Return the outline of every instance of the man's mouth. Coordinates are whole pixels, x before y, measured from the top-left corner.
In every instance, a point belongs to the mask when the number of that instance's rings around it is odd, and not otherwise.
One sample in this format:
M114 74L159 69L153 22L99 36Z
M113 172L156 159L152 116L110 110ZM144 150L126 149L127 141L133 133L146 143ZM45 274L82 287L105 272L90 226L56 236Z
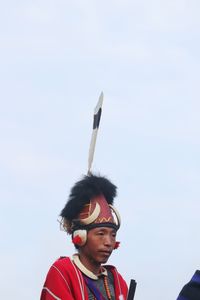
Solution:
M99 253L105 256L110 256L111 255L111 251L106 250L103 250L99 251Z

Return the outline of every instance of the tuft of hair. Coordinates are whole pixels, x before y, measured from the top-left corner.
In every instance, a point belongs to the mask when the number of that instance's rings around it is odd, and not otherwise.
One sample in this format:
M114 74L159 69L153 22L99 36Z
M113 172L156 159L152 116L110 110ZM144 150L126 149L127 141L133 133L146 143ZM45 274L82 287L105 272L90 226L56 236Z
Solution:
M86 204L88 204L93 197L98 196L103 194L107 202L112 205L117 194L117 187L109 180L105 177L91 174L89 175L85 175L80 181L76 182L74 186L72 188L67 202L60 214L60 216L66 220L70 221L77 217L77 216L81 211L85 205Z

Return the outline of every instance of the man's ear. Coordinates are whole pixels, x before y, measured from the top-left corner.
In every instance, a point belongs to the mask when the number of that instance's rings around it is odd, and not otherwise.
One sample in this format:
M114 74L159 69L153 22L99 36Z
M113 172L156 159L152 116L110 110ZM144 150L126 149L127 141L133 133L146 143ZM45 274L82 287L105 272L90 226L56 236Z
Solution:
M73 244L77 246L81 246L85 245L87 238L87 231L84 229L78 229L80 230L75 230L72 235L72 242L75 243Z
M118 249L120 245L120 242L118 241L115 242L114 250Z

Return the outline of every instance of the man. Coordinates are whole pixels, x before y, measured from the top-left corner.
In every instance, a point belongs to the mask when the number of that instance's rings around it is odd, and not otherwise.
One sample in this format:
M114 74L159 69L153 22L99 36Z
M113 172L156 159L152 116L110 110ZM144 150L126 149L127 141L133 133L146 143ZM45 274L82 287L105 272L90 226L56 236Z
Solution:
M120 218L118 213L112 204L116 195L116 187L105 177L91 175L86 176L75 184L71 191L68 201L63 209L61 213L62 221L62 225L66 232L72 236L72 240L78 252L71 258L67 257L63 257L57 260L51 267L47 275L41 296L41 300L113 300L125 300L127 296L127 284L114 266L104 265L109 258L113 250L118 247L119 242L116 242L116 235L120 225Z
M185 285L181 291L177 300L200 300L200 271L198 270L197 270L190 281Z

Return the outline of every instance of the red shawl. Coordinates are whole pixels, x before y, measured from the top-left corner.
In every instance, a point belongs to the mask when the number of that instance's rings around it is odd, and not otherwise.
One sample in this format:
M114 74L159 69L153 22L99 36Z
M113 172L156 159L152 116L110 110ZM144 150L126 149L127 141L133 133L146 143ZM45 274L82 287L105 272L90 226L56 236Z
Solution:
M62 257L57 260L51 267L47 275L46 280L43 287L40 300L88 300L87 288L85 283L81 272L69 257ZM112 272L114 280L115 300L125 300L127 295L127 287L126 283L122 277L118 272L115 267L111 266L103 266L108 269Z

